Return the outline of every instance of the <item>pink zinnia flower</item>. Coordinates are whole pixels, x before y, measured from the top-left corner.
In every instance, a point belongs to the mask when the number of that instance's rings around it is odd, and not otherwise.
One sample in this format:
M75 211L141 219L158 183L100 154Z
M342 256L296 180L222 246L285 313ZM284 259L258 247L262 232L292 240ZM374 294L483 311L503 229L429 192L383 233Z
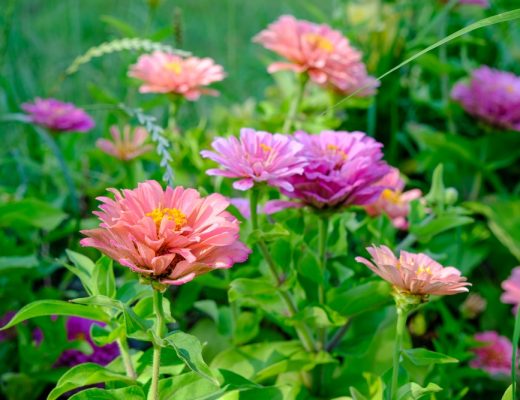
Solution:
M339 207L350 205L364 205L376 201L385 187L375 184L389 172L389 167L382 159L383 155L381 149L383 145L361 132L323 131L317 135L310 135L301 131L295 133L295 140L304 146L302 154L308 161L302 175L293 175L288 182L295 187L293 191L282 190L284 194L301 202L319 209Z
M455 84L451 94L453 99L460 103L466 112L492 125L503 128L520 131L520 77L508 72L498 70L483 66L473 71L469 82Z
M444 267L423 253L415 254L402 251L398 259L389 248L385 246L378 247L373 246L366 249L372 257L373 263L362 257L356 257L356 261L364 264L382 278L392 284L399 293L403 293L422 296L431 295L451 295L464 292L468 292L468 288L471 284L467 282L465 277L462 277L460 271L453 267Z
M86 132L92 129L95 125L93 119L83 110L70 103L66 103L52 98L46 99L36 98L34 103L26 103L22 104L22 109L27 112L32 123L42 126L54 132L65 132L69 131Z
M490 0L459 0L459 4L470 5L474 5L479 6L484 8L488 8L490 6L489 1Z
M365 65L362 61L362 54L350 45L349 41L339 31L331 29L328 25L320 25L303 20L298 20L292 16L286 15L281 17L275 22L270 24L268 28L260 32L253 40L261 44L266 48L286 58L290 62L275 62L269 66L268 71L272 73L282 70L289 70L299 73L305 73L317 84L332 87L339 92L353 92L368 84L370 88L359 95L368 95L374 92L374 88L378 86L378 82L372 78L368 76Z
M100 207L101 211L95 213L102 222L99 228L81 232L88 237L80 241L83 246L95 247L105 254L132 270L165 284L180 285L192 280L196 276L215 269L230 268L234 263L246 261L250 251L239 239L239 221L225 210L230 204L221 194L213 194L203 198L196 190L179 187L163 189L157 181L148 181L140 184L136 189L119 191L114 189L109 190L115 194L115 200L105 197L98 198L103 203Z
M124 127L122 135L117 126L111 126L110 131L113 141L105 139L100 139L96 141L96 144L102 151L119 159L125 161L131 160L151 150L153 146L149 145L144 145L144 143L148 137L148 132L142 127L137 127L133 129L128 125Z
M515 314L518 309L520 302L520 266L513 269L511 274L509 278L502 283L502 287L504 291L501 297L501 302L508 304L513 304L514 306L513 310Z
M512 351L512 345L509 339L503 336L500 336L496 331L488 331L484 332L478 333L473 337L476 340L484 344L471 350L475 354L475 358L469 363L470 367L484 370L492 375L503 374L509 375L511 373Z
M233 187L239 190L247 190L253 187L255 183L265 182L273 186L282 188L287 191L293 191L293 186L287 181L291 176L302 173L307 161L301 154L303 145L292 140L289 136L254 130L249 128L243 128L240 132L240 140L234 137L224 138L216 138L211 145L216 152L206 150L201 152L202 156L210 159L220 164L223 169L211 169L207 171L208 175L224 176L230 178L242 178L238 181L234 182Z
M218 92L204 87L214 82L223 80L225 76L222 66L218 65L210 58L202 58L193 57L183 58L177 55L172 54L160 51L156 51L151 54L145 54L140 56L136 64L130 67L129 76L140 79L143 83L140 88L140 93L171 93L180 95L191 101L197 100L203 94L214 95L218 95Z
M395 227L402 229L408 229L408 224L407 217L409 213L411 201L420 198L423 193L418 189L414 189L409 191L403 192L405 184L401 177L398 169L392 167L389 173L384 176L381 180L377 182L377 185L387 187L381 194L379 198L375 203L365 206L366 212L371 216L377 216L384 213L390 217Z

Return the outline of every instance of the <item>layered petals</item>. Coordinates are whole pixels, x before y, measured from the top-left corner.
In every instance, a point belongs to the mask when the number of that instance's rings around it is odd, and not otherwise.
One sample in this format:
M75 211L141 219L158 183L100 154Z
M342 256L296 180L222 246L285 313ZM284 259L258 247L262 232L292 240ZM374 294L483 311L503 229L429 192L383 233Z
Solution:
M133 129L128 125L124 127L122 134L117 126L113 126L109 129L113 140L102 139L96 140L96 146L104 152L123 161L128 161L138 157L143 154L152 150L152 146L144 144L148 136L148 132L142 127L138 127Z
M484 370L492 375L496 375L500 374L507 375L511 374L512 352L513 348L511 342L507 337L501 336L495 331L487 331L478 333L474 337L475 340L482 343L482 345L471 349L475 356L475 358L469 362L470 367Z
M501 300L503 303L515 305L513 310L516 314L520 301L520 266L513 269L509 278L503 282L501 286L504 291L501 296Z

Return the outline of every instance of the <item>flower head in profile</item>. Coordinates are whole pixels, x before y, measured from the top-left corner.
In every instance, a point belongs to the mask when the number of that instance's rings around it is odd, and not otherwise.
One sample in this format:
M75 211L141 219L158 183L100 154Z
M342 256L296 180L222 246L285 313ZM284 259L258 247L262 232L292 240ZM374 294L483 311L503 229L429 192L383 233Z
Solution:
M22 108L28 115L32 123L42 126L54 132L67 132L71 131L82 132L86 132L92 129L95 125L93 119L83 110L70 103L66 103L55 99L50 98L46 99L36 98L33 103L26 103L22 104Z
M418 296L439 295L451 295L459 293L468 292L468 288L471 284L467 282L465 277L462 277L460 271L453 267L444 267L426 255L422 253L415 254L404 251L400 251L400 256L398 259L389 248L385 246L378 247L374 246L366 248L372 257L372 262L362 257L356 257L356 261L364 264L382 278L392 284L396 292Z
M502 128L520 131L520 77L508 72L497 70L484 66L474 70L468 82L461 82L455 85L452 91L451 95L454 100L461 104L465 111L471 115L480 119L491 125Z
M137 127L133 129L128 125L124 127L122 135L117 125L110 128L110 132L113 140L101 139L97 140L96 144L102 151L123 161L129 161L151 150L153 146L149 145L144 145L144 143L148 137L148 133L144 127Z
M513 304L514 306L513 310L515 314L518 309L520 302L520 266L513 269L509 278L502 283L502 287L504 291L501 297L501 302L508 304Z
M294 187L294 191L283 190L284 194L305 204L319 209L340 207L351 205L364 205L376 201L385 187L375 184L389 172L389 167L382 159L383 155L381 151L382 144L360 132L324 131L315 136L301 131L295 133L295 141L303 146L302 154L309 163L304 169L303 174L291 176L289 182Z
M192 280L196 276L215 269L228 268L235 263L246 261L250 251L239 239L239 222L226 209L229 203L221 194L213 194L202 198L197 190L180 187L163 189L157 181L146 181L133 190L110 190L115 196L114 200L107 197L101 197L101 211L95 212L101 221L99 228L81 231L87 238L81 240L82 245L96 248L119 263L148 278L163 284L180 285Z
M421 197L422 193L419 189L415 189L404 192L403 191L405 185L400 176L399 170L395 168L391 168L390 172L384 176L381 180L377 182L377 185L386 187L381 194L377 201L364 207L369 216L377 216L385 213L392 221L394 226L399 229L408 229L408 224L407 217L410 210L410 202Z
M362 61L362 54L350 45L349 41L338 31L333 29L327 25L321 25L303 20L298 20L292 16L284 15L256 36L253 40L268 49L286 58L289 62L275 62L269 66L268 71L272 73L282 70L289 70L299 73L305 73L317 84L330 87L340 92L353 92L367 85L372 89L362 91L359 95L368 95L374 92L378 82L368 76L365 65Z
M485 370L487 372L492 375L505 374L509 375L511 373L512 351L512 345L510 341L507 337L501 336L495 331L484 331L486 332L477 333L474 337L475 340L482 343L482 345L471 349L475 357L469 364L472 368Z
M301 174L307 162L301 153L303 145L292 140L289 136L254 130L249 128L242 128L240 134L240 138L231 137L227 138L216 138L211 145L215 151L202 150L201 155L220 164L222 169L211 169L207 171L208 175L224 176L230 178L241 178L232 185L239 190L247 190L253 187L255 183L265 182L269 185L282 188L287 191L292 191L293 187L288 181L293 175Z
M219 95L216 91L206 88L211 83L220 81L224 79L225 75L223 68L214 62L211 58L183 57L165 52L160 51L156 51L151 54L145 54L140 56L136 64L132 65L129 72L129 76L139 79L143 82L140 88L140 93L168 93L177 94L184 97L188 100L195 101L203 94L212 95Z

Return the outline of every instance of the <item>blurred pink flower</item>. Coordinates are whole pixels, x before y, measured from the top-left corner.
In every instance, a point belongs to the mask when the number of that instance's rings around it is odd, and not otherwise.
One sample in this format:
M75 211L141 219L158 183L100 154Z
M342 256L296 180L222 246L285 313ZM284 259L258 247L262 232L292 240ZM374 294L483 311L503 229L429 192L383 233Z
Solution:
M211 169L207 171L208 175L224 176L230 178L242 178L238 181L234 182L233 187L239 190L247 190L253 187L255 183L264 182L276 187L280 187L287 191L292 191L293 187L287 180L295 174L301 174L306 163L306 159L301 154L303 145L294 141L289 136L254 130L249 128L243 128L240 132L240 140L234 137L224 138L216 138L211 145L215 151L203 150L201 155L220 164L223 169Z
M484 344L471 350L475 354L475 358L469 363L470 367L484 370L492 375L503 374L508 375L511 373L512 351L512 345L510 341L507 337L501 336L496 331L487 331L475 334L474 339Z
M101 221L100 228L81 231L87 237L80 242L84 246L95 247L105 254L132 270L165 284L178 285L188 282L196 276L215 269L230 268L234 263L246 261L250 251L239 239L239 221L225 210L230 203L220 194L213 194L203 198L196 190L179 187L163 189L157 181L146 181L133 190L126 189L121 191L110 189L115 195L115 200L105 197L98 198L103 203L100 207L101 211L94 212Z
M464 292L468 292L468 288L471 284L467 282L465 277L462 277L460 271L453 267L444 267L426 255L422 253L415 254L404 251L400 251L400 256L398 259L389 248L385 246L378 247L374 246L366 248L372 257L373 263L362 257L355 257L356 261L364 264L382 278L392 284L399 293L403 293L422 296L427 295L451 295Z
M502 283L502 287L504 291L501 297L501 302L508 304L513 304L514 306L513 310L515 314L518 309L520 302L520 266L513 269L509 278Z
M473 5L480 6L484 8L488 8L490 6L489 1L490 0L459 0L459 4L469 5Z
M409 213L411 201L420 198L423 193L418 189L414 189L409 191L403 192L405 184L401 177L398 169L392 167L389 173L384 176L381 180L377 182L377 185L386 187L381 194L377 201L364 207L369 216L377 216L384 213L390 217L395 227L403 230L408 229L408 224L407 217Z
M293 191L282 190L285 195L298 200L307 205L317 208L332 208L353 205L365 205L376 201L385 187L377 184L389 171L388 165L382 160L383 154L381 150L382 144L361 132L329 131L323 131L317 135L312 135L300 131L295 133L295 142L303 145L302 155L307 159L308 163L301 175L294 175L289 180L290 184L294 187Z
M86 132L92 129L95 125L93 119L83 110L75 106L71 103L67 103L51 98L46 99L36 98L33 103L26 103L22 104L22 109L27 112L32 123L42 126L52 131L59 132L77 131L78 132Z
M104 152L121 160L126 161L133 159L151 150L153 146L149 145L144 145L144 143L148 137L148 132L142 127L137 127L133 129L128 125L124 127L122 136L118 126L111 126L110 131L113 141L105 139L100 139L96 141L96 145Z
M474 116L481 119L490 124L502 128L520 131L520 77L508 72L498 70L483 66L473 71L469 81L456 84L453 89L451 94L452 98L461 104L465 111Z
M140 93L171 93L178 94L192 101L197 100L202 94L214 95L218 95L218 92L204 87L212 83L223 80L225 76L222 66L215 64L214 60L207 58L202 58L193 57L183 58L177 55L172 54L160 51L156 51L151 54L145 54L139 57L138 62L130 67L129 76L139 79L144 82L140 89Z
M331 29L328 25L320 25L303 20L298 20L292 16L284 15L256 36L253 40L289 60L289 62L275 62L269 66L268 71L272 73L282 70L289 70L299 73L307 73L311 80L320 85L333 87L337 91L350 93L368 84L369 88L363 90L359 95L368 95L373 93L378 84L376 80L368 76L365 65L362 61L362 54L350 45L349 41L339 31Z

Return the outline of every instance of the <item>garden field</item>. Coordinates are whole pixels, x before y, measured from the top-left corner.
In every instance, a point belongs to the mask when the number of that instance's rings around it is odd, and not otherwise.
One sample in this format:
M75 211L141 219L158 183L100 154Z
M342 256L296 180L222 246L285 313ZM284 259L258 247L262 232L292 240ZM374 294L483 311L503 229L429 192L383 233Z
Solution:
M520 284L520 0L111 0L3 0L0 6L0 272L0 400L319 400L519 400Z

